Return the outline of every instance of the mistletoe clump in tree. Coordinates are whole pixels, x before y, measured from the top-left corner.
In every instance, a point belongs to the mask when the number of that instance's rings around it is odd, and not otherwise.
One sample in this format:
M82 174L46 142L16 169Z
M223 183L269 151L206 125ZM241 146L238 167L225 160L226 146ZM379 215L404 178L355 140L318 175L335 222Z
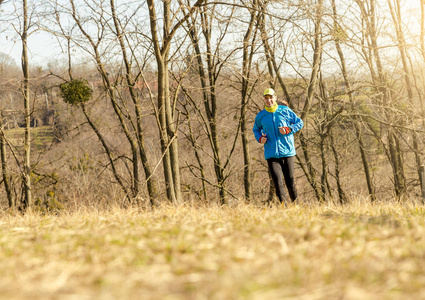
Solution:
M69 104L74 105L82 104L88 101L91 97L93 93L92 89L89 85L87 80L83 79L74 79L70 81L60 84L61 95L64 101Z

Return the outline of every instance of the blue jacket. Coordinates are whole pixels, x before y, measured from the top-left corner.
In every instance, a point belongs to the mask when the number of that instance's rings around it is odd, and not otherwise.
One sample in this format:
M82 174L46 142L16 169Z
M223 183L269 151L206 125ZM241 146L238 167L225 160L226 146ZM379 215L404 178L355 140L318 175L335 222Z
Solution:
M274 113L267 112L265 109L259 112L256 117L253 129L254 135L258 142L263 133L266 135L267 141L264 145L264 151L265 159L296 156L296 152L294 142L294 138L293 134L298 131L303 127L303 122L289 107L280 105ZM278 127L282 127L282 126L291 128L291 133L286 135L281 134Z

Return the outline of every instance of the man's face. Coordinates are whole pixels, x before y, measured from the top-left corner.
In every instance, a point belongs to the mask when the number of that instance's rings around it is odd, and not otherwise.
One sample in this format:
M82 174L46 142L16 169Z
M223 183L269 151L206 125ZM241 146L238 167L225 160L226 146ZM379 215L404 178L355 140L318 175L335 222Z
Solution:
M264 97L264 101L266 106L271 107L275 104L276 100L276 96L269 95L265 95Z

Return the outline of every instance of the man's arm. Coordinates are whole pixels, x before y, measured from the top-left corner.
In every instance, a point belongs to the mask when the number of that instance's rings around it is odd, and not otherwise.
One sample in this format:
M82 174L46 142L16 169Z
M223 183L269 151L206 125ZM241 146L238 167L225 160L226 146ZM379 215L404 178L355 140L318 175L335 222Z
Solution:
M297 116L291 109L289 109L289 113L291 125L289 126L291 129L291 133L295 133L302 129L304 124L303 123L302 119Z
M253 132L257 141L260 142L261 137L263 136L261 123L257 115L255 119L253 128Z

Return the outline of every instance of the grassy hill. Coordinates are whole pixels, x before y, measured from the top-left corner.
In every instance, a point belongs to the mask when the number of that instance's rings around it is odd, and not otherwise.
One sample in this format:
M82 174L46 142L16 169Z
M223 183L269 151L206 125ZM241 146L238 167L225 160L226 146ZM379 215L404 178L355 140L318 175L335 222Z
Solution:
M281 207L268 208L245 205L229 208L204 207L200 208L168 206L146 211L113 209L109 211L86 210L64 213L60 216L29 214L22 216L2 215L0 225L0 298L5 299L212 299L420 299L425 294L425 208L411 205L391 204L370 204L358 202L343 207L330 205L316 206L294 205L286 209Z
M31 145L34 149L39 150L43 150L51 144L54 139L53 128L49 126L40 126L42 127L31 128ZM6 138L16 147L19 149L23 149L23 145L25 132L25 128L13 128L15 129L5 130Z

